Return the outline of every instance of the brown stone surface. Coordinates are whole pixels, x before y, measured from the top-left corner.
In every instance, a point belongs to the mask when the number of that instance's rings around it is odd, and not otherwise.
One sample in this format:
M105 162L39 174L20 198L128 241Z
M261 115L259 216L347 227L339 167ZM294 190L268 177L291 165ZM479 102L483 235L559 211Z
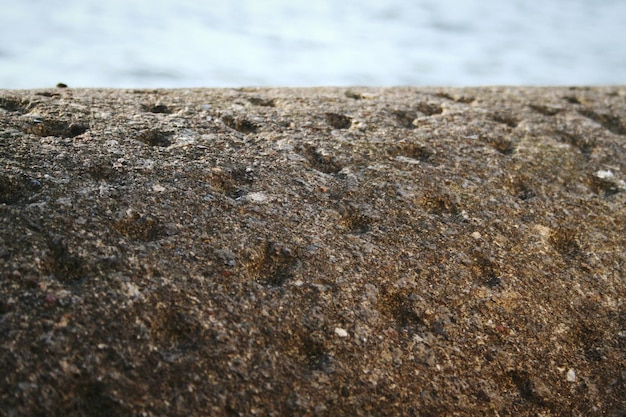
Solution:
M0 414L7 416L201 416L205 415L624 416L626 412L626 87L598 88L395 88L132 90L74 90L0 91Z

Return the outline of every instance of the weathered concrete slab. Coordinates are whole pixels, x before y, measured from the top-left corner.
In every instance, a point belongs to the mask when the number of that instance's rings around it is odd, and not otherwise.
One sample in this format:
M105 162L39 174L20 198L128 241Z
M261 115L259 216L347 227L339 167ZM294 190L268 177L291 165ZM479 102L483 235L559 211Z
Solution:
M592 415L623 416L626 412L626 185L626 87L599 88L473 88L161 90L78 90L0 91L0 407L2 415L143 415L147 416L234 415Z

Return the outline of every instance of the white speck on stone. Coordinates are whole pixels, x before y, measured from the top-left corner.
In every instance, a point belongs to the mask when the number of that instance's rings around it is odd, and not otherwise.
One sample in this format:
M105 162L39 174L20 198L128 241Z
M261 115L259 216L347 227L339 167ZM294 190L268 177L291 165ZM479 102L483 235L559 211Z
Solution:
M575 382L576 380L576 374L574 369L569 369L566 376L566 380L569 382Z
M166 190L167 189L163 186L159 184L156 184L152 186L152 190L155 192L162 192Z
M476 231L471 234L471 238L472 237L477 240L481 239L482 235L478 232Z
M126 282L127 290L127 295L132 298L135 298L140 296L141 294L138 287L136 286L132 283L128 282L127 284Z
M400 162L412 165L416 165L420 164L420 161L412 158L399 155L400 156L396 156L395 160L399 162Z
M57 199L57 203L65 206L72 206L72 202L71 198L67 197L63 197L65 198L59 198Z
M348 332L344 329L342 328L336 327L334 331L337 336L344 338L348 336Z
M608 179L614 177L614 175L612 171L610 170L598 170L595 175L599 178L602 179Z
M174 137L174 143L172 147L181 147L191 145L195 143L196 141L195 135L192 131L187 131L183 133Z
M251 202L260 203L267 201L268 198L266 194L262 192L253 192L244 196L244 199Z

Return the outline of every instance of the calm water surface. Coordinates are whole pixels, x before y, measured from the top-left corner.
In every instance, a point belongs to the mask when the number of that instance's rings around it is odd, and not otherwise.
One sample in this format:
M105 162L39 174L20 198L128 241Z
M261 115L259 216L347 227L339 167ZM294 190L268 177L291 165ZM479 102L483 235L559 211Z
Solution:
M217 1L165 0L0 0L0 88L50 87L61 81L75 87L185 87L363 85L374 86L405 85L519 85L626 84L626 0L414 0L360 1L240 0Z

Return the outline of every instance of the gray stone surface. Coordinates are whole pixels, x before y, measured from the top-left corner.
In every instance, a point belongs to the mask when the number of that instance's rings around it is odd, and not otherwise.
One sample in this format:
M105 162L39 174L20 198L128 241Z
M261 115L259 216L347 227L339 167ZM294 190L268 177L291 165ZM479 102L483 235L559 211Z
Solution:
M623 416L626 412L626 206L626 87L598 88L393 88L133 90L0 90L0 414L10 416L41 415L77 416L328 415L462 415Z

